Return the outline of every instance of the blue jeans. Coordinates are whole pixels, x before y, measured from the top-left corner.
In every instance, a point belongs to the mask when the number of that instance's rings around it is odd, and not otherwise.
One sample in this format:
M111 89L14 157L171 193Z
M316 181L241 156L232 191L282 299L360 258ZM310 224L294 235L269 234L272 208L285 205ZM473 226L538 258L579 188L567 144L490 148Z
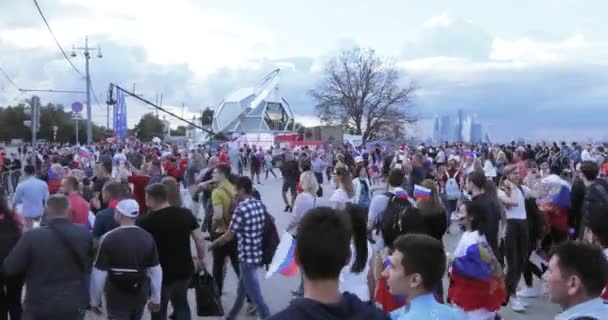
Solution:
M163 280L161 294L161 303L159 312L152 313L151 318L153 320L167 320L167 309L168 303L170 300L174 310L175 320L191 320L191 315L187 297L187 291L192 277L188 277L184 279L172 280L167 281Z
M270 315L270 311L263 298L256 271L258 266L247 263L241 262L239 263L240 271L240 275L236 299L234 304L227 316L226 319L231 320L235 319L242 308L245 301L245 297L247 296L251 298L261 319L267 319Z

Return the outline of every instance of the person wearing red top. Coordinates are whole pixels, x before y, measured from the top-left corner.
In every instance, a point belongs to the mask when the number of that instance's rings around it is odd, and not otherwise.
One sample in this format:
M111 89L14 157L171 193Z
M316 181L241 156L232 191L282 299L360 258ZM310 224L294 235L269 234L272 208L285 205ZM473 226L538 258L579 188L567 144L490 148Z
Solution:
M143 212L143 208L146 208L145 199L145 189L148 184L150 179L149 172L150 164L143 164L143 170L138 172L134 170L134 174L128 177L128 183L133 184L133 197L137 202L142 210Z
M179 165L181 172L185 172L188 166L189 160L187 155L185 154L183 154L180 160Z
M229 164L230 160L227 153L226 148L227 150L226 146L224 146L220 149L219 158L219 162L222 163Z
M79 193L79 182L77 178L73 176L65 176L61 181L61 192L65 194L68 197L70 205L70 218L72 223L80 225L87 225L88 221L89 208L89 204Z

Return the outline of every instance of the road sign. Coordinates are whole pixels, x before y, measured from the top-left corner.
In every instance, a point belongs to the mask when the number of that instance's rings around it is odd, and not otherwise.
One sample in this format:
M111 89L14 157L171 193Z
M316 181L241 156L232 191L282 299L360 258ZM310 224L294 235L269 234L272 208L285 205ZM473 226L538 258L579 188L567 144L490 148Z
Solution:
M73 104L72 102L71 108L74 113L79 113L83 110L83 106L81 102L74 102Z
M72 112L72 119L78 120L82 120L83 118L81 113L77 112Z

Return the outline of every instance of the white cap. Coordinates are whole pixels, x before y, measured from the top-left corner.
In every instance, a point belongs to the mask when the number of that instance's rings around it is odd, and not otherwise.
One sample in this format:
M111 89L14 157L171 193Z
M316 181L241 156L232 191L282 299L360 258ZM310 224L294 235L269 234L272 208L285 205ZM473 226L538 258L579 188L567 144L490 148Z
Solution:
M365 161L362 159L364 158L360 156L356 156L354 160L356 164L357 163Z
M139 209L139 205L135 200L131 199L124 199L126 200L122 200L116 205L115 209L123 215L127 217L134 218L138 217L140 208Z

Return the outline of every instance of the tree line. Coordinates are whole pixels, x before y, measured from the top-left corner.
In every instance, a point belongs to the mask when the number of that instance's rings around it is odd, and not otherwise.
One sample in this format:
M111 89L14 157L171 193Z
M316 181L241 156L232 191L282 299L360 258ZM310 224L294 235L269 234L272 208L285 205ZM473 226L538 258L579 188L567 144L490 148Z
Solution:
M41 102L40 113L40 127L36 138L48 141L54 141L54 136L53 127L57 126L56 142L76 142L75 122L72 118L71 111L66 111L63 105L59 104L48 103L44 106ZM13 139L20 139L26 142L31 142L31 128L25 125L25 121L30 119L29 106L24 103L19 104L0 107L0 140L8 143ZM94 141L98 141L103 138L106 134L105 128L94 124L93 127L93 137ZM78 130L80 143L86 141L86 121L80 121Z

